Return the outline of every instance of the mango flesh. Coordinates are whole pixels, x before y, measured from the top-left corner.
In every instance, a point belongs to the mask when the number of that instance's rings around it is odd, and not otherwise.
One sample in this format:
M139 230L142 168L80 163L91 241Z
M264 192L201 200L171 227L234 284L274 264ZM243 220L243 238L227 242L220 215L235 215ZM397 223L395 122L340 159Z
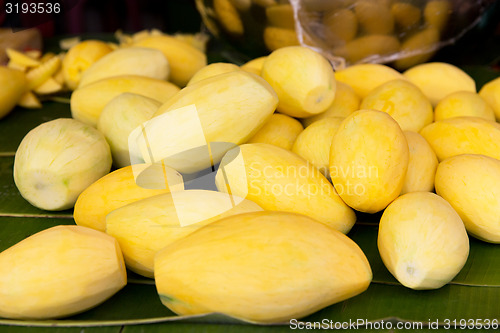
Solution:
M291 150L294 143L297 137L303 130L302 124L297 120L289 116L277 113L275 113L253 137L248 140L248 143L267 143L275 145L284 149Z
M25 90L26 81L24 73L20 71L14 69L10 69L6 67L0 66L0 86L2 87L0 90L0 119L7 115L15 106L24 94Z
M389 81L396 79L404 79L402 74L390 67L379 64L357 64L335 72L335 77L337 81L345 83L353 89L357 96L363 98L367 96L369 92L381 85Z
M500 126L497 122L489 121L475 117L457 117L440 120L425 127L420 133L429 143L440 161L450 157L462 154L480 154L500 159Z
M131 164L131 160L129 150L129 136L133 130L145 122L149 120L161 105L159 101L141 95L129 93L123 93L112 99L103 109L99 117L97 124L97 128L105 137L110 146L111 151L113 158L113 164L118 167L124 167Z
M418 132L427 125L433 122L433 109L431 104L421 91L414 85L408 81L399 79L388 82L372 90L362 101L360 107L362 109L370 109L382 111L387 113L395 120L396 120L403 131L408 130Z
M487 83L483 86L479 92L479 94L493 109L495 113L496 121L500 120L500 77Z
M79 87L110 77L126 75L138 75L160 80L167 80L170 70L169 64L163 53L155 49L131 47L116 50L104 56L98 60L83 73L80 82Z
M153 165L141 164L126 167L116 170L106 175L95 182L85 189L79 196L75 204L73 216L77 225L84 226L104 232L106 227L106 215L112 211L128 204L153 196L161 194L184 189L182 176L174 170L164 166L158 165ZM165 180L164 171L167 178Z
M169 82L140 76L128 75L124 75L100 80L75 90L71 96L71 111L73 118L96 127L100 115L105 106L114 98L123 93L132 93L142 95L162 102L166 101L180 90L177 86Z
M469 240L464 226L459 216L447 201L433 193L427 192L416 192L403 195L389 205L382 216L379 227L378 246L380 254L385 265L391 273L400 283L409 288L419 290L440 288L452 280L460 271L468 258L469 248Z
M94 40L86 40L75 45L69 49L62 63L62 69L65 82L68 87L72 90L76 89L80 83L82 74L95 62L107 54L114 50L105 42Z
M240 66L241 69L255 74L260 75L263 64L267 58L268 57L264 56L249 61L246 63Z
M163 304L180 315L220 312L230 316L254 322L265 323L283 322L293 318L300 318L333 304L354 296L366 290L372 278L372 274L369 263L360 248L346 236L339 232L303 215L281 212L270 212L266 211L230 216L204 227L159 252L155 259L155 282Z
M239 66L229 63L224 63L213 63L206 66L202 68L197 72L193 76L187 84L187 85L191 85L204 79L218 75L238 70L240 70Z
M164 54L168 61L170 66L170 81L179 86L184 87L195 73L200 69L207 65L206 55L202 52L189 44L176 38L164 35L146 37L133 44L133 46L140 47L151 48L159 50Z
M215 221L227 216L263 210L257 204L251 201L215 191L199 190L187 190L158 195L135 202L112 211L106 218L106 232L117 239L123 252L127 267L137 273L149 277L154 278L153 268L154 257L157 252L176 241Z
M452 93L459 91L465 91L476 92L476 86L474 80L462 70L455 66L450 64L438 62L434 62L432 63L427 63L415 66L405 71L403 75L420 89L433 105L436 106L443 98Z
M137 150L146 162L163 160L166 164L178 171L190 173L199 171L218 163L224 154L233 147L246 141L257 132L272 115L278 102L277 96L267 82L257 75L238 70L233 72L218 75L198 82L185 88L160 107L153 117L144 127L149 141L145 141L142 130L137 132ZM210 150L206 147L210 144Z
M443 99L436 105L434 116L436 121L437 121L449 118L466 116L477 117L491 121L495 121L495 114L493 110L483 98L476 93L465 91L461 91L450 94Z
M438 163L436 155L427 141L418 133L410 131L406 131L404 132L409 148L409 161L405 181L402 189L401 194L412 192L432 192L434 188L434 180Z
M72 119L59 118L42 124L30 131L23 139L16 152L14 164L14 181L22 196L33 205L39 208L47 210L61 210L72 208L78 197L89 185L109 172L111 167L111 156L110 149L103 135L93 127Z
M40 232L29 237L0 253L0 316L5 318L20 319L44 319L64 317L85 311L103 302L124 287L127 282L125 267L120 249L116 240L108 235L88 228L76 226L56 226Z
M357 1L354 7L354 11L356 15L360 27L363 32L368 35L373 34L387 35L392 33L394 29L394 19L388 6L387 6L380 1Z
M316 167L325 177L330 178L329 169L330 151L333 138L344 118L336 117L329 117L316 121L305 129L297 138L293 146L292 151L305 159Z
M217 172L215 182L219 191L244 197L255 202L267 210L277 210L304 214L340 231L346 233L351 229L356 219L354 212L341 199L333 187L317 168L292 152L269 144L256 143L246 144L232 149L223 158Z
M441 32L445 27L448 22L452 12L453 12L452 4L447 0L432 0L426 3L424 10L424 18L428 26L436 29Z
M436 29L431 27L415 33L404 41L401 46L401 54L405 56L395 61L394 66L400 70L404 70L416 65L427 61L434 55L435 45L439 42L440 36L439 31ZM413 53L417 55L406 56Z
M403 187L409 160L409 151L407 142L403 132L395 120L386 113L373 110L360 110L352 114L343 121L333 139L330 152L330 176L337 192L346 204L359 211L370 213L375 213L382 210L399 195Z
M296 31L292 29L270 26L264 28L263 38L265 46L269 51L273 51L277 50L281 48L292 46L296 46L301 45L297 37Z
M343 43L348 42L355 38L358 31L358 20L354 12L346 8L330 11L325 14L322 19L322 22L325 28L325 38L327 43L332 46L336 46Z
M473 236L484 241L494 243L500 243L500 224L498 218L500 211L500 193L498 185L500 181L500 161L493 158L481 155L473 155L465 154L463 155L455 156L445 160L439 164L436 175L436 192L450 203L462 219L468 232Z
M399 51L400 47L400 43L397 38L391 35L379 34L373 34L360 37L350 41L344 45L334 48L332 52L337 56L344 57L350 64L358 64L362 62L367 62L372 61L374 57L382 59L390 59L390 56Z
M333 69L326 59L318 53L302 46L291 46L278 49L270 54L266 59L263 65L261 75L271 86L275 90L279 100L278 111L284 114L294 117L305 117L314 115L323 112L333 101L335 95L336 85Z

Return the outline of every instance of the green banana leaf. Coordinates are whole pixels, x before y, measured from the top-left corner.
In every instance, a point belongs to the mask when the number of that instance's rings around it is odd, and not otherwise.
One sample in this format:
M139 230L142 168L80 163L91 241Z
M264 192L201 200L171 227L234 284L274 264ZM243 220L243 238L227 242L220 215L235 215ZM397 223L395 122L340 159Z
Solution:
M466 265L451 283L437 290L427 291L414 291L400 285L384 266L377 249L378 222L382 214L358 214L358 221L349 235L362 249L370 262L373 272L373 281L367 291L346 301L333 305L302 319L302 322L320 322L327 320L336 323L365 320L364 332L398 332L396 325L417 323L423 326L417 332L445 332L448 324L453 325L454 319L460 329L460 319L500 319L500 309L497 304L500 297L500 246L470 239L470 254ZM41 321L0 319L0 332L23 332L27 331L55 333L92 332L102 333L121 332L128 333L151 332L279 332L291 331L288 323L264 326L217 314L193 316L178 316L162 305L156 291L153 280L128 272L128 285L107 301L91 310L65 319ZM61 117L71 117L67 96L60 100L44 102L42 110L30 110L17 108L0 122L0 252L38 231L60 224L74 224L71 210L60 212L47 212L34 207L24 200L15 186L12 173L15 152L24 135L40 123ZM479 86L499 75L487 66L468 66L465 70L474 77ZM211 50L210 61L221 61L225 59L236 59L231 50L223 48ZM391 323L391 328L374 329L374 324ZM439 329L430 329L430 323L438 325Z

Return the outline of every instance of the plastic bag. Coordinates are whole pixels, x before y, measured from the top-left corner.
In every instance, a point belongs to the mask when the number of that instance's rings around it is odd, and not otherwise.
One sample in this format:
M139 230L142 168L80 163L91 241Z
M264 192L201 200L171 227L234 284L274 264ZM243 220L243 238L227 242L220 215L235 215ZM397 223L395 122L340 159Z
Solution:
M321 53L330 60L335 68L339 68L358 63L392 63L397 68L402 70L429 60L436 50L457 40L477 23L486 9L494 0L290 0L294 11L297 36L301 44L312 48Z

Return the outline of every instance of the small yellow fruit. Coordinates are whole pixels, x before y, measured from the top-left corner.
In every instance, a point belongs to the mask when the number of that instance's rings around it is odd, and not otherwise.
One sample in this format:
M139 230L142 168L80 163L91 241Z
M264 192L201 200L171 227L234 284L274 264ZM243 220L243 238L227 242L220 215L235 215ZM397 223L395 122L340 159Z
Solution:
M234 64L228 63L224 63L213 63L206 66L202 68L197 72L193 76L187 84L187 86L191 85L204 79L218 75L234 71L240 70L240 67Z
M288 150L291 150L294 143L297 137L304 129L301 123L297 120L289 116L277 113L275 113L253 137L248 140L248 143L269 143Z
M386 267L397 280L406 287L419 290L440 288L452 280L460 271L468 258L469 248L469 240L464 226L460 217L446 200L430 192L416 192L403 195L390 204L384 212L379 225L378 244L379 252Z
M331 147L329 164L332 182L343 201L356 210L369 213L375 213L381 211L401 193L407 171L409 158L409 149L403 132L395 120L386 113L373 110L360 110L352 114L343 121L334 137Z
M358 1L355 3L354 10L360 27L363 32L368 35L373 34L387 35L392 33L394 29L394 19L389 8L379 1Z
M430 0L426 5L424 9L424 18L428 26L435 28L439 31L443 31L446 26L453 11L451 3L447 0Z
M404 41L401 46L401 58L396 60L394 63L395 67L400 70L404 70L427 61L434 55L436 46L439 41L439 33L437 29L433 28L428 28L414 34ZM417 53L416 55L412 55L413 53Z
M295 28L295 21L294 17L293 8L290 4L278 4L280 5L271 6L266 8L266 16L268 25L282 28L294 30Z
M436 175L436 192L450 203L458 213L462 219L468 232L473 236L484 241L494 243L500 243L500 225L498 217L500 213L500 160L481 155L472 155L464 154L447 159L439 164Z
M164 102L181 90L172 83L160 80L140 76L128 75L123 76L112 77L89 84L74 91L71 97L71 110L73 118L96 127L100 115L105 106L114 98L123 93L132 93L142 95L159 101Z
M106 223L106 215L116 209L142 199L161 194L184 189L182 176L174 170L164 166L158 165L139 164L118 169L104 176L89 186L79 195L74 208L74 219L77 225L84 226L101 231L105 231Z
M123 252L127 267L137 273L147 277L154 277L154 257L157 252L176 241L221 218L234 215L263 210L257 204L251 201L215 191L199 190L187 190L158 195L135 202L112 211L106 218L106 232L117 239Z
M500 119L500 77L491 81L490 81L483 86L480 91L479 94L493 109L495 113L496 120L499 121Z
M400 51L400 43L398 39L391 35L373 34L375 35L367 35L355 39L342 46L337 47L332 50L334 55L344 57L349 63L354 64L373 61L375 59L379 60L385 57L390 58L390 56Z
M103 233L88 228L76 226L56 226L37 233L29 237L0 253L0 316L5 318L24 319L41 319L58 318L80 313L98 305L106 300L125 286L127 282L125 267L120 249L115 239Z
M263 64L268 56L264 56L249 61L246 63L240 66L241 69L246 71L252 73L256 74L260 76Z
M424 191L431 192L434 188L434 180L438 162L436 155L427 141L418 133L410 131L406 131L404 132L409 148L409 162L405 180L401 194Z
M317 168L292 152L269 144L255 143L242 145L229 151L222 160L215 179L218 190L222 192L229 193L252 200L267 210L277 210L298 213L306 215L346 234L352 227L356 219L354 212L341 199L333 187Z
M451 94L442 99L436 106L434 116L436 121L437 121L449 118L466 116L477 117L491 121L495 121L495 114L493 110L481 96L476 93L467 91L460 91Z
M395 22L400 28L404 30L408 30L415 26L420 22L422 15L421 9L411 3L401 2L397 2L391 5L391 14L393 15Z
M433 121L433 109L431 104L421 91L414 85L406 80L400 79L390 81L372 90L362 101L360 107L362 109L372 109L388 113L394 120L396 120L403 131L408 130L418 132Z
M467 74L456 66L445 63L436 62L418 65L407 70L403 74L406 78L420 88L430 101L434 107L438 102L451 93L459 91L465 91L476 92L476 86L474 80Z
M372 90L389 81L396 79L404 79L404 77L397 71L390 67L379 64L357 64L335 72L335 77L337 81L344 83L351 87L359 98L365 98Z
M435 152L440 162L450 157L462 154L480 154L500 159L500 124L480 118L474 117L457 117L440 120L425 127L420 133L429 143Z
M40 101L33 92L29 91L22 95L21 97L19 101L18 100L18 105L25 108L41 108L42 106L41 102Z
M343 8L325 13L322 20L325 30L325 39L327 43L333 47L341 45L354 39L358 31L358 21L356 15L350 9Z
M113 51L111 47L105 42L94 40L88 40L77 44L70 48L64 58L62 65L63 73L67 87L73 90L78 87L82 75L92 64L105 55Z
M19 101L24 94L26 89L25 87L26 81L24 73L20 71L1 66L0 67L0 119L7 115L15 106Z
M330 151L333 138L344 118L336 117L327 117L329 118L320 119L309 126L301 133L299 135L294 143L292 151L305 159L314 165L325 177L330 178L329 167Z
M33 205L39 208L47 210L61 210L72 208L80 194L91 184L109 172L111 165L111 155L109 147L103 135L93 127L72 119L61 118L44 123L31 130L23 139L16 152L14 164L14 181L22 196Z
M213 7L215 14L223 28L226 32L234 36L241 36L244 32L244 28L243 23L240 17L238 12L231 2L230 0L213 0Z
M299 46L290 46L274 51L268 56L263 65L262 72L262 76L271 86L276 92L279 98L278 112L294 117L305 117L314 115L325 111L333 101L335 95L336 85L333 69L327 60L318 53L305 47Z
M217 312L249 321L264 323L282 322L308 315L330 305L360 294L367 289L372 277L370 266L363 252L351 239L339 232L303 215L281 212L270 212L266 211L236 215L222 219L200 229L166 248L157 254L154 265L156 286L162 303L178 314L185 315Z
M284 47L295 46L300 45L296 32L292 29L283 28L279 27L267 26L269 27L265 27L263 37L266 48L270 51L274 51Z

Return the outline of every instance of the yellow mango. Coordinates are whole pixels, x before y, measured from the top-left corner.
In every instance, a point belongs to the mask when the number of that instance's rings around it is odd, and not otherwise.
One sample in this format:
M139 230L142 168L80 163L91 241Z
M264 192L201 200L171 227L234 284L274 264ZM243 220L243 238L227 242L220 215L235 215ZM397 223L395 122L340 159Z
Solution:
M286 322L293 318L300 318L361 293L367 289L372 277L370 266L363 252L351 239L339 232L303 215L281 212L271 212L265 211L231 216L215 222L193 233L157 253L154 264L156 285L162 303L179 315L187 315L217 312L248 321L263 323Z
M81 192L95 181L109 172L111 167L111 155L109 147L103 135L98 131L90 126L73 119L60 118L42 124L31 130L23 139L16 152L14 163L14 181L22 196L33 205L39 208L47 210L61 210L72 208Z
M325 111L333 101L335 95L336 83L333 70L329 62L320 54L310 49L300 46L290 46L274 51L268 56L263 65L261 75L271 86L276 92L279 98L278 112L294 117L305 117L314 115Z
M266 13L267 23L268 25L282 28L294 30L295 28L295 21L294 17L293 8L290 4L279 4L274 6L270 6L265 9Z
M131 164L131 158L129 152L129 136L133 130L145 122L149 120L161 105L159 101L138 94L124 93L112 99L103 109L99 117L97 124L97 128L105 137L110 147L113 159L113 164L118 167L124 167Z
M406 131L404 132L409 148L409 161L405 181L402 189L401 194L423 191L432 192L434 188L434 180L438 162L436 155L427 141L418 133L410 131Z
M495 113L496 120L500 122L500 77L487 83L480 89L479 94L493 109Z
M55 74L57 73L61 65L61 61L59 57L54 57L37 67L30 70L26 73L27 87L28 91L39 87L43 84Z
M420 8L410 3L402 2L397 2L391 5L391 13L397 26L404 30L408 30L415 26L420 22L422 15Z
M241 69L246 71L252 73L259 75L261 74L262 67L267 57L268 56L265 56L257 58L251 60L244 64L240 66Z
M371 91L361 102L360 109L371 109L386 112L395 120L396 120L403 131L408 130L416 132L433 122L433 110L432 106L424 94L412 83L402 79L398 79L387 82Z
M71 47L66 54L62 63L63 74L67 86L72 90L76 89L78 87L82 75L92 64L105 55L113 51L113 49L105 42L94 40L88 40L76 44Z
M293 146L292 151L314 165L325 177L330 178L329 171L330 150L333 138L344 118L336 117L328 117L316 121L299 134Z
M79 86L82 87L91 83L107 78L125 75L135 75L148 77L161 80L167 80L170 72L169 63L161 51L155 49L134 47L129 47L116 50L104 56L91 65L82 75Z
M500 124L480 118L474 117L457 117L440 120L425 127L420 133L429 143L435 152L440 161L453 156L463 154L480 154L500 159Z
M242 20L238 12L230 0L213 0L213 8L216 16L219 22L222 26L225 31L230 34L234 36L241 36L244 32L244 28Z
M197 72L193 76L186 85L188 86L207 78L226 73L234 71L240 70L239 66L231 63L225 63L219 62L221 63L213 63L206 66L202 68Z
M373 110L360 110L350 115L343 121L333 139L330 152L330 176L337 192L346 204L359 211L370 213L375 213L382 210L399 195L403 187L408 166L409 156L409 148L403 132L395 120L386 113Z
M339 82L345 83L353 89L357 96L364 98L374 89L387 82L396 79L401 79L405 78L399 72L388 66L380 64L357 64L335 72L335 79Z
M428 63L415 66L402 73L407 79L418 87L427 97L434 107L441 100L448 95L454 92L461 91L465 91L476 92L476 86L474 80L467 74L456 66L445 63L436 62L432 63Z
M400 44L397 38L391 35L373 34L375 35L366 35L355 39L342 46L337 47L332 50L333 54L345 58L349 63L353 64L372 61L374 57L379 58L384 58L399 52L400 48Z
M33 92L29 91L22 95L17 104L18 105L25 108L40 108L43 106L42 105L40 101Z
M71 97L71 113L74 118L95 127L97 124L99 116L106 105L114 98L123 93L132 93L142 95L159 101L164 102L181 90L172 83L160 80L140 76L128 75L124 76L112 77L89 84L74 91Z
M186 85L191 78L198 70L207 65L206 55L204 53L188 43L170 36L162 35L146 37L145 38L133 44L133 46L157 49L163 52L169 63L170 67L170 81L177 85L182 87Z
M277 210L298 213L311 217L323 223L344 233L348 232L352 227L356 219L354 212L343 202L333 187L317 168L294 153L270 144L255 143L242 145L229 151L222 160L215 179L216 185L219 191L229 193L252 200L267 210Z
M26 84L25 74L20 71L2 66L0 66L0 119L7 115L15 106L19 101L24 94L26 90L25 86Z
M184 186L182 176L174 170L165 166L159 164L153 165L143 164L139 164L118 169L102 177L88 187L79 195L74 208L73 216L77 225L84 226L104 232L106 227L106 215L114 210L134 202L153 196L174 191L183 190Z
M263 210L257 204L252 201L225 194L220 192L203 190L188 190L154 196L135 202L112 211L106 218L106 232L117 239L122 250L127 267L137 273L147 277L154 278L154 257L158 251L180 239L221 218L234 215Z
M253 137L248 140L248 143L269 143L288 150L291 150L294 143L297 137L304 129L301 123L297 120L289 116L277 113L274 113L271 117L257 133Z
M40 61L37 60L19 51L9 48L8 47L5 51L10 61L11 62L16 64L17 65L27 67L36 67L40 65Z
M251 6L252 4L252 0L230 0L234 7L239 11L244 11L248 10Z
M434 54L436 45L439 41L439 32L434 28L428 28L414 34L404 41L401 46L401 58L396 60L394 63L395 67L400 70L404 70L421 63L428 61ZM411 54L417 52L421 54L411 55Z
M29 237L0 253L0 316L5 318L20 319L44 319L65 317L85 311L102 303L125 286L127 282L125 267L119 245L115 239L103 233L88 228L76 226L56 226L37 233Z
M469 248L469 240L464 226L458 214L447 201L434 193L426 192L416 192L403 195L390 204L384 212L379 225L378 246L381 257L385 265L391 273L400 283L409 288L419 290L440 288L452 280L460 271L468 258Z
M137 136L131 141L137 144L138 155L147 162L163 160L165 164L180 172L190 173L199 171L218 163L222 157L230 148L245 142L257 132L272 115L278 102L278 98L267 82L256 75L239 70L212 77L191 85L183 89L161 106L144 128L147 136L147 142L142 130L137 132Z
M436 193L446 199L457 212L460 216L468 232L473 236L484 241L494 243L500 243L500 224L498 218L500 211L500 160L482 155L473 155L465 154L452 157L445 160L439 164L436 174Z
M62 90L63 86L54 79L51 77L48 79L42 84L36 88L34 90L35 93L42 95L46 94L50 94L58 92Z
M453 11L451 3L447 0L432 0L428 1L424 9L424 18L427 26L435 28L439 31L443 31L446 26Z
M477 117L491 121L495 121L495 115L494 111L486 101L481 96L476 93L467 91L460 91L451 94L442 99L436 106L434 116L435 121L437 121L449 118L466 116Z
M361 29L365 34L378 34L382 35L391 34L394 29L394 19L389 8L379 1L357 1L354 6L354 10Z
M354 39L358 31L358 21L354 12L347 8L343 8L336 10L330 11L325 14L322 19L322 22L325 28L325 39L328 44L332 46L341 45Z
M356 94L352 88L346 84L339 81L337 84L337 88L335 93L335 97L333 103L328 107L326 111L317 115L310 117L301 119L302 124L306 127L319 120L330 117L337 117L344 118L360 108L360 98Z
M264 28L263 38L266 48L270 51L274 51L281 48L292 46L296 46L300 45L296 32L292 29L277 27L269 26Z

